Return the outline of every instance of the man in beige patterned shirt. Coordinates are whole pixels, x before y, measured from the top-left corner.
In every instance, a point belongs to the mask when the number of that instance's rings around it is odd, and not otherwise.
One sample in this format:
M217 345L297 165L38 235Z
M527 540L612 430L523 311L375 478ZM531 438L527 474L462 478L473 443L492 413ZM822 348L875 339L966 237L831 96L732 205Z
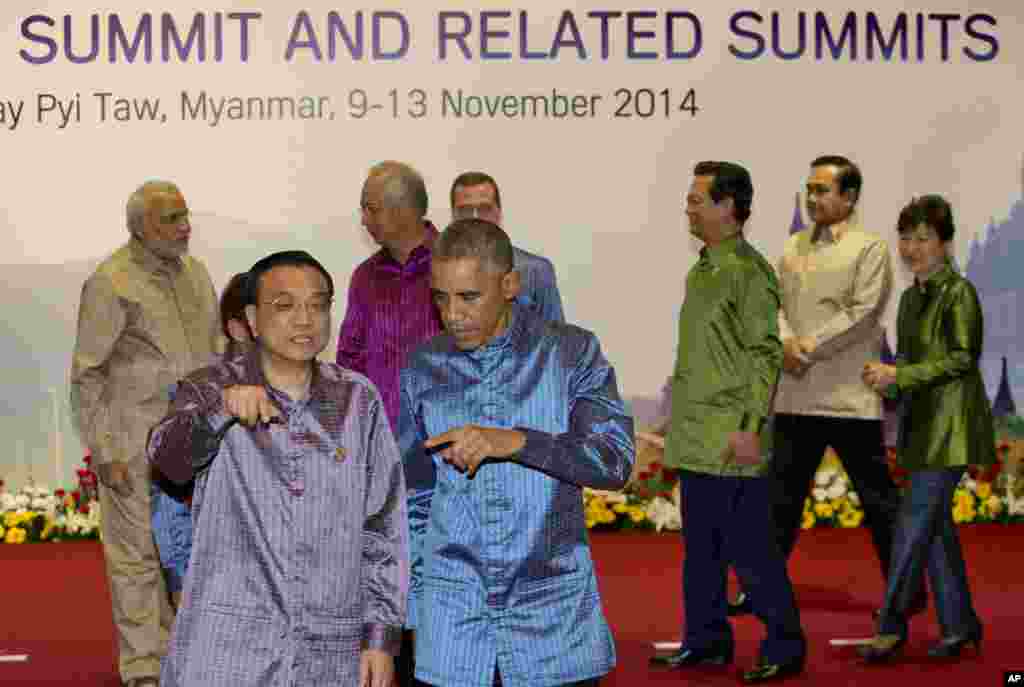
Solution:
M191 232L188 209L180 190L169 182L151 181L142 185L128 199L126 210L130 241L99 265L83 286L71 375L71 401L79 433L91 452L100 480L101 531L111 593L113 616L119 639L119 669L122 680L132 687L158 684L161 658L165 653L173 616L152 535L149 467L144 454L148 432L168 411L170 386L191 372L212 363L218 342L217 298L209 275L203 263L186 254Z
M879 359L884 331L880 323L889 299L892 282L889 247L881 237L862 228L855 213L863 181L858 166L843 156L824 156L813 160L806 186L807 211L814 225L789 237L778 267L782 296L779 325L784 347L783 369L775 401L774 450L769 469L776 540L783 555L788 559L800 530L805 497L827 446L831 446L844 466L863 505L883 575L887 574L892 540L891 532L899 495L885 462L881 398L862 382L861 373L865 362ZM743 593L730 607L730 615L749 613L750 601Z

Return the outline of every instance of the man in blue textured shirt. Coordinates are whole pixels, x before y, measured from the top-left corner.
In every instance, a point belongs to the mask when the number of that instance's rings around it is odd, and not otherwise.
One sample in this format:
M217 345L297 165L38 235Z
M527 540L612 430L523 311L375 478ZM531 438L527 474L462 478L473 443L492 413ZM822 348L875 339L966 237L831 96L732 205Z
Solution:
M581 493L583 486L617 490L625 484L634 460L633 425L617 390L615 375L593 334L577 327L547 320L515 301L521 276L513 269L513 251L507 235L497 226L480 218L456 221L443 232L434 247L430 287L447 331L416 350L401 373L399 446L406 464L433 461L437 468L436 489L429 509L425 528L410 524L412 556L423 560L412 568L409 623L416 631L416 678L432 685L458 687L592 685L615 665L614 642L604 617L586 535Z
M516 300L538 312L543 318L556 321L565 321L563 306L557 284L554 267L550 260L517 247L513 245L514 265L520 276L520 290ZM450 192L450 201L453 220L472 218L484 219L503 227L503 214L500 191L494 178L483 172L471 171L460 174L453 182Z

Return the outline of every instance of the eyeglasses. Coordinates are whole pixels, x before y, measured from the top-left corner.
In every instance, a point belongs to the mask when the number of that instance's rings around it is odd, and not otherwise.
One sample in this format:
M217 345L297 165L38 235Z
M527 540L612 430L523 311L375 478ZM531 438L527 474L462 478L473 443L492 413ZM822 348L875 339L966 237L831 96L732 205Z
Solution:
M483 219L492 219L498 214L499 210L496 205L488 203L480 205L465 205L452 208L453 218L457 220L478 218Z
M301 305L311 316L323 316L330 312L333 302L333 298L315 298ZM298 311L299 305L290 298L282 296L272 301L262 303L271 306L278 315L290 315Z

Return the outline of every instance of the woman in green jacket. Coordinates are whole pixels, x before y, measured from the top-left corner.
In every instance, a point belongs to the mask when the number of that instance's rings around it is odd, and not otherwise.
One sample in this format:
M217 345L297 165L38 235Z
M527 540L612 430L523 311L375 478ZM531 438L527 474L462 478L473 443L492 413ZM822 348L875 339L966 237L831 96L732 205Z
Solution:
M954 493L969 465L990 465L996 460L992 411L978 366L983 340L983 318L978 296L972 284L953 269L947 251L955 231L951 207L941 196L931 195L912 200L901 212L898 223L900 257L915 276L915 283L901 295L898 317L898 360L895 366L875 362L865 365L863 381L880 393L900 399L902 408L898 447L899 464L912 472L896 524L886 594L875 637L858 651L868 661L883 661L900 652L908 633L907 608L927 569L943 638L928 651L933 658L957 658L965 647L980 648L982 626L973 608L962 551L951 512Z

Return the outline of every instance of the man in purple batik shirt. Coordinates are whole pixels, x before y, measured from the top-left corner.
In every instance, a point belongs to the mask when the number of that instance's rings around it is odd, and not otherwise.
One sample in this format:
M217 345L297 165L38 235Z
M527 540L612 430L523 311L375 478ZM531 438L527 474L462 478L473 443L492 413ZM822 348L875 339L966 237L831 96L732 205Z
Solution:
M248 353L199 370L179 382L170 413L150 432L147 457L169 480L182 485L195 477L193 512L195 538L181 605L159 682L165 687L233 687L237 685L343 685L347 687L389 687L406 615L409 563L405 487L401 460L377 390L364 376L316 359L329 339L333 282L324 267L305 251L285 251L260 260L250 271L246 318L257 342Z

